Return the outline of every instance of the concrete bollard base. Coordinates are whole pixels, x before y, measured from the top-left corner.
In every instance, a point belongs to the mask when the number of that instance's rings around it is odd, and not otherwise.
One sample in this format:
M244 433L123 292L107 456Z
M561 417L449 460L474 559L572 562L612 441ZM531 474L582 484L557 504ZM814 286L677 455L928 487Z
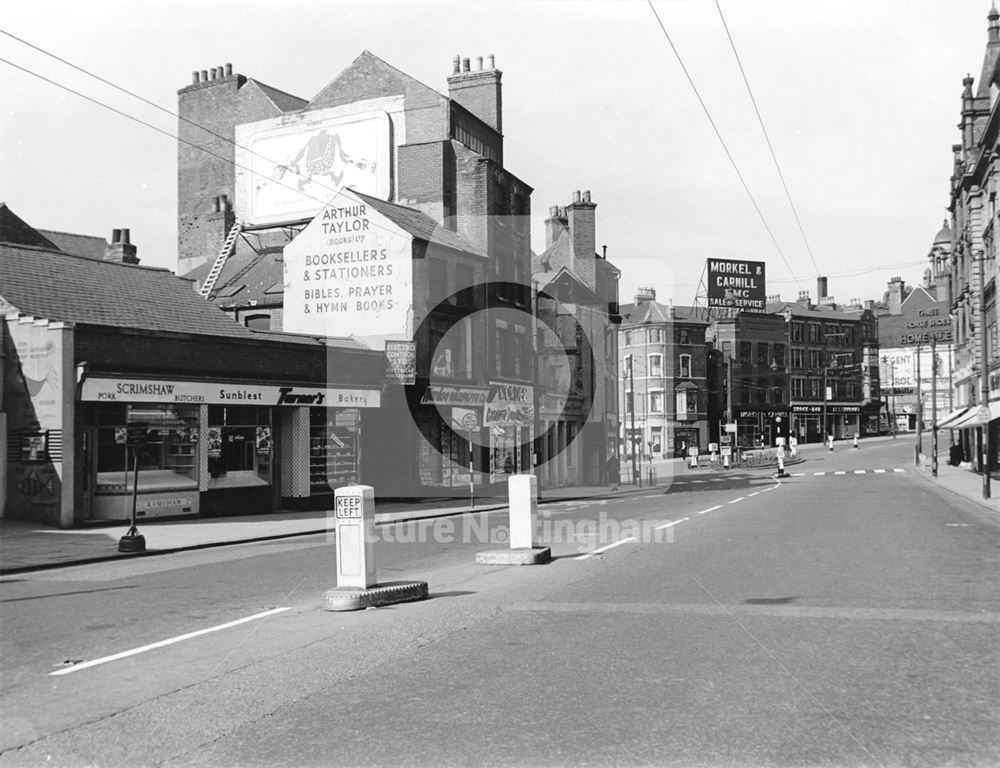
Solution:
M551 559L551 552L549 547L543 548L517 548L479 552L476 555L476 563L486 565L531 565L548 563Z
M378 585L368 588L337 587L324 593L323 609L329 611L349 611L426 599L428 595L428 582L416 581L418 582L395 582Z

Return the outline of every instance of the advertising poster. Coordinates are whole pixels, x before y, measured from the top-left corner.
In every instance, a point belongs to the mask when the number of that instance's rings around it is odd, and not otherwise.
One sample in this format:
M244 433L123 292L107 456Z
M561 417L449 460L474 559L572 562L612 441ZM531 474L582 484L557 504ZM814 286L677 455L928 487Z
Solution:
M709 259L707 265L708 280L707 293L709 307L714 307L764 311L766 305L765 262L718 259Z

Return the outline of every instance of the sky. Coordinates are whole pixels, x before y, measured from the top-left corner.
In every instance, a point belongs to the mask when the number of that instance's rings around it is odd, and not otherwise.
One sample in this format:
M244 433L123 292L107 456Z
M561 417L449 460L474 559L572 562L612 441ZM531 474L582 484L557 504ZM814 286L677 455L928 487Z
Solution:
M709 257L766 261L767 292L792 301L803 289L816 299L816 276L826 275L835 299L881 298L892 275L919 283L932 242L945 217L964 75L980 78L990 0L839 0L822 3L781 0L656 0L498 2L280 0L96 0L87 3L34 0L6 4L0 28L0 200L36 228L110 237L112 228L129 228L143 264L176 269L177 91L191 83L192 72L232 63L234 71L309 100L366 49L443 94L454 57L494 56L502 74L505 167L532 187L532 248L544 250L544 220L551 205L568 205L575 190L589 190L597 207L597 242L621 271L621 301L630 301L639 285L654 287L659 301L694 304ZM11 34L160 106L157 110L10 38ZM757 104L794 209L770 154L750 93ZM24 71L28 70L94 99L89 101Z

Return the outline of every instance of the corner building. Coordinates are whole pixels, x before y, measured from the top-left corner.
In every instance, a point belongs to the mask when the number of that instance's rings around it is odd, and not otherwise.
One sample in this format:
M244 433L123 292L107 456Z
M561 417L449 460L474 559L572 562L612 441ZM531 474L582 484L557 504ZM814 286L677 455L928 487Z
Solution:
M381 496L466 495L471 482L484 491L506 489L506 474L532 469L536 400L529 217L531 188L504 167L501 78L492 58L454 58L445 96L366 51L310 100L294 96L224 66L194 73L190 84L178 91L181 139L178 145L178 271L194 279L205 297L252 329L353 337L376 349L402 349L405 372L387 377L379 409L365 412L360 426L362 474ZM318 451L327 436L317 423Z

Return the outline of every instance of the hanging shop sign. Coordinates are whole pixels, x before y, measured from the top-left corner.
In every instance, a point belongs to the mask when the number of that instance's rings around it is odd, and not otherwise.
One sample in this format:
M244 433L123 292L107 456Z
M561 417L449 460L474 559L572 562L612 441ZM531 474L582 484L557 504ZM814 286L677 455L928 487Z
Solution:
M415 384L416 341L385 340L386 364L386 383L392 384L411 385Z
M290 386L239 385L221 382L124 379L105 377L86 378L82 386L81 400L103 402L150 403L175 403L225 405L248 404L267 406L310 406L376 408L380 407L380 391L375 389L334 388Z

